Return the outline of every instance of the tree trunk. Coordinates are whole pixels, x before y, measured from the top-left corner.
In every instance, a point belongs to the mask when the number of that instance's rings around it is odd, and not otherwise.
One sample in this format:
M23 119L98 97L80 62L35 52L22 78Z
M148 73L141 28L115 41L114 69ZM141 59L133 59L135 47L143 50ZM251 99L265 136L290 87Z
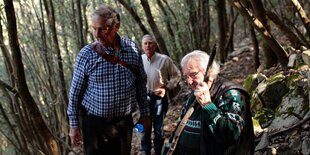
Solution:
M83 33L84 32L83 29L82 11L81 6L81 0L76 0L77 12L78 19L77 23L78 29L78 34L77 32L78 36L79 46L80 49L84 47L85 43Z
M7 115L8 115L9 112L3 108L5 107L1 106L5 104L0 103L0 107L2 115L7 123L10 129L13 133L13 136L15 137L11 137L7 136L7 139L11 139L10 140L17 149L19 151L27 150L27 145L21 145L26 141L22 141L25 139L19 137L20 132L16 131L12 125L11 121L9 121L13 119L11 118L9 119ZM3 34L2 23L2 18L0 15L0 46L4 60L4 65L6 68L6 72L8 76L11 76L8 78L11 84L12 83L14 82L14 78L12 74L9 74L13 72L12 61L12 60L9 53L10 53L6 46L5 46ZM6 90L11 90L12 93L15 94L18 92L13 88L8 85L2 81L0 81L0 86L2 90L3 93L3 97L6 97L8 102L9 102L8 105L10 105L10 110L14 111L13 110L13 102L10 96L7 92ZM14 117L15 120L18 117ZM16 124L19 125L19 123ZM4 134L4 133L5 132L1 133ZM17 115L12 115L15 116Z
M176 48L177 46L177 42L172 26L173 28L171 21L170 19L169 21L169 17L168 13L165 8L162 2L160 1L162 0L156 0L157 3L160 9L164 15L163 19L164 18L168 19L163 21L165 21L165 23L168 33L169 37L172 43L172 47Z
M59 84L60 90L60 95L61 99L60 103L56 104L55 107L57 115L58 116L56 116L59 121L60 122L55 125L57 125L60 131L60 133L67 133L68 129L67 130L67 125L68 121L67 120L66 113L68 102L68 98L66 86L66 82L64 76L63 62L60 50L57 36L56 27L55 21L54 8L52 1L53 0L44 0L44 4L48 18L49 27L50 27L52 34L52 48L55 52L57 56L57 60L58 70L57 68L58 73L58 77L60 81L60 86Z
M144 35L145 34L149 34L148 30L146 28L143 24L140 18L135 10L127 3L123 0L118 0L118 2L120 2L125 9L130 13L133 18L137 23Z
M270 31L270 27L266 18L265 11L265 10L261 1L262 0L250 0L250 1L252 5L253 11L258 20L259 20L266 29L269 33ZM265 67L268 68L269 68L277 64L278 60L276 55L270 46L266 42L266 40L263 40L263 44L262 47L264 52L265 62Z
M12 53L12 58L13 74L15 75L15 79L16 89L24 106L28 109L28 115L31 119L31 122L33 126L34 131L37 138L42 139L44 143L39 143L38 149L42 151L47 154L59 155L59 150L57 142L55 138L50 131L45 123L35 102L29 91L26 81L25 76L21 53L18 40L17 33L17 28L14 8L12 0L4 0L6 16L8 21L8 25L9 43Z
M292 44L294 48L298 48L302 45L305 46L310 47L310 44L306 42L303 42L303 40L300 40L289 27L286 26L282 21L275 13L271 11L267 11L267 13L266 13L269 19L274 23L276 24L279 29L280 29L282 33L286 35L287 39L289 39Z
M225 0L218 0L216 1L217 17L218 21L219 33L218 47L219 51L218 51L220 55L220 62L223 63L224 63L226 59L226 55L224 50L226 42L226 36L227 32L225 18L226 20L225 13L226 12L225 5Z
M254 72L258 70L256 69L258 69L260 65L259 54L259 45L256 37L255 30L252 25L249 24L249 28L250 36L254 50L253 56L254 64L254 70L255 68Z
M202 0L202 19L203 23L201 29L204 30L202 34L203 35L202 38L204 38L202 44L202 48L203 50L208 51L210 49L210 45L209 45L211 29L210 28L210 13L209 0Z
M142 0L140 1L146 15L147 20L150 25L150 26L157 41L159 48L160 52L169 56L170 55L165 44L165 42L156 24L152 15L151 10L149 4L147 0Z
M307 15L304 10L300 4L298 0L291 0L291 1L293 4L296 10L302 21L302 23L303 23L308 35L308 36L310 40L310 21L308 17L307 16Z
M183 33L176 33L176 37L178 37L175 39L179 41L177 43L180 48L181 51L183 51L179 53L175 53L176 58L180 58L184 55L186 55L184 54L190 51L190 49L191 49L187 38L189 38ZM168 3L167 0L163 0L163 1L165 4L168 10L172 16L174 27L175 32L180 32L180 23L177 18L177 16L173 10Z
M51 0L45 1L47 0L44 0L44 4L46 9L46 11L48 18L48 22L52 33L53 47L52 49L54 49L57 56L58 71L58 75L60 80L61 96L63 101L64 107L63 109L67 109L68 99L66 87L66 84L64 76L63 67L62 58L59 46L58 41L57 35L55 22L54 9L53 4ZM66 116L66 114L63 115Z
M187 0L184 2L186 2L188 9L187 8L189 16L188 23L189 23L188 25L190 33L190 42L189 42L190 44L191 42L193 50L194 49L198 49L196 48L199 47L198 38L199 40L198 35L197 28L196 28L198 24L197 23L199 22L197 17L196 16L196 12L197 14L194 2L191 0Z
M286 66L288 62L288 55L281 45L278 43L270 33L258 19L254 17L252 13L243 7L241 3L237 0L230 0L231 5L236 8L243 17L247 19L252 26L261 34L263 38L266 42L273 50L277 56L278 60L279 60L281 65L284 66Z
M239 16L239 14L238 12L235 16L232 5L231 7L231 14L230 18L231 17L229 25L229 33L226 43L224 47L225 55L226 59L228 56L228 52L232 52L234 49L233 36L234 38L234 26L238 16Z

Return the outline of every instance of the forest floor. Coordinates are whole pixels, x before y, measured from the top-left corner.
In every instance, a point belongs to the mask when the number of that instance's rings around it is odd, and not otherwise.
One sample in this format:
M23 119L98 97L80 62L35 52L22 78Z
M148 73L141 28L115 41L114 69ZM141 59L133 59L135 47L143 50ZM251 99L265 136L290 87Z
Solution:
M252 50L246 50L242 52L233 56L229 57L227 62L221 66L221 74L230 79L240 84L242 84L245 79L249 74L253 74L255 71L254 72L253 61L252 56L253 52ZM186 92L186 88L184 92L183 88L181 92L178 96L180 97L173 102L169 105L169 109L166 117L164 123L165 142L167 142L172 132L175 128L177 124L177 120L179 119L180 113ZM140 144L140 140L141 136L136 134L134 131L134 133L132 143L132 155L142 155L141 147ZM152 154L154 154L154 150L152 150Z

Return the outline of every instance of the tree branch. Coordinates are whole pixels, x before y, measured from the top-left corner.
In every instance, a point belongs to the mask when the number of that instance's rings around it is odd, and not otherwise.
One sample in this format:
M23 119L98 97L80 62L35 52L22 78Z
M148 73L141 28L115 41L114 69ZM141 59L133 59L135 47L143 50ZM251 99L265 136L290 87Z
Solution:
M0 86L3 87L14 94L14 96L19 96L19 95L16 89L5 83L4 81L0 80Z

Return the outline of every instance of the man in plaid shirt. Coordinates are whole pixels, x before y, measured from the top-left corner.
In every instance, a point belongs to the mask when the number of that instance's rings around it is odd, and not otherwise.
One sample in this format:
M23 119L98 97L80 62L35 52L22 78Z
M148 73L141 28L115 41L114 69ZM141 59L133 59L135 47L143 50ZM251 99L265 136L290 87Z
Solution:
M141 122L144 126L145 130L149 130L150 123L149 116L149 109L147 101L146 76L138 47L134 42L129 39L118 36L118 32L120 25L120 19L119 15L113 8L102 5L92 14L92 22L93 34L96 39L95 42L82 48L76 59L71 87L70 90L69 104L67 112L69 118L71 143L75 146L79 145L83 142L85 155L110 154L115 154L130 155L133 122L131 113L136 110L138 104L141 116ZM82 109L83 113L82 122L83 123L79 124L79 114ZM104 55L109 57L102 57L94 47L102 50ZM82 127L83 135L83 140L80 131L79 127Z

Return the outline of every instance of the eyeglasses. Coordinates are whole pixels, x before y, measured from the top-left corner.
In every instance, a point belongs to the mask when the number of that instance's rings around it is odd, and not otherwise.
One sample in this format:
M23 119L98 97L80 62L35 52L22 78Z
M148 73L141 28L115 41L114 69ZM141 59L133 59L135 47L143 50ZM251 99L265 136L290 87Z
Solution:
M187 80L189 77L193 79L196 78L196 77L200 71L196 71L198 72L192 72L187 75L183 75L186 77Z

